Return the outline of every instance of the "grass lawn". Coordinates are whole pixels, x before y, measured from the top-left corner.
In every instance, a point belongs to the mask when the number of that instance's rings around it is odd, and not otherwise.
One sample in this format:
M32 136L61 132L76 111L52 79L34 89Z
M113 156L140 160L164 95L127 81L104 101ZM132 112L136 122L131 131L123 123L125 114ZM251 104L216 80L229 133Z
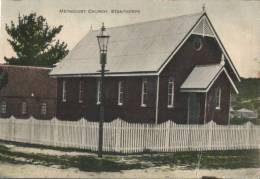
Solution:
M205 169L219 169L221 168L226 169L249 168L256 168L260 167L260 150L234 150L232 151L218 151L196 152L181 152L170 154L158 154L152 155L134 156L141 162L145 161L153 163L155 167L156 166L170 165L171 167L178 166L182 166L187 169L194 169L197 167L199 156L201 153L200 168Z
M2 144L0 144L0 161L15 164L28 164L48 166L56 165L60 168L77 168L82 171L100 172L101 171L117 172L122 170L141 169L152 167L156 167L167 166L173 169L177 167L185 169L196 169L197 167L199 154L200 155L201 153L200 168L205 169L227 169L250 168L260 168L260 150L251 150L229 151L194 152L161 153L131 155L115 155L105 154L102 159L97 158L96 155L70 155L70 152L66 152L66 155L50 155L38 153L29 153L14 151Z
M260 125L260 119L254 119L240 118L232 118L230 122L232 124L238 125L242 125L250 121L251 122L256 125Z

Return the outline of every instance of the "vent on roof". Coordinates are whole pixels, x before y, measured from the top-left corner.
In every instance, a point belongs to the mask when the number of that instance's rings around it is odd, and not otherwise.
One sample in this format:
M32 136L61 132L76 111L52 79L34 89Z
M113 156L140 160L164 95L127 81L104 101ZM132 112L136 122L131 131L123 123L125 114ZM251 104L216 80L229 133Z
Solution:
M200 21L195 28L194 28L192 33L195 34L201 35L203 36L207 36L214 37L214 34L211 28L209 23L205 17L203 17Z

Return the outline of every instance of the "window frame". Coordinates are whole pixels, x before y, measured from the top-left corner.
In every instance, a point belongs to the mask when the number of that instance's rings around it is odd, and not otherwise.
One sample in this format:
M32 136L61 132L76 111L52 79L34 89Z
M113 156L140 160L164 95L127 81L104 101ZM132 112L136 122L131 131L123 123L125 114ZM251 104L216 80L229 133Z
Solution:
M79 91L78 96L78 101L79 103L83 103L83 84L82 86L83 82L81 79L79 82L79 89L78 93Z
M27 113L27 104L24 100L21 104L21 113L22 115L26 115Z
M147 107L147 101L144 100L148 100L148 79L147 78L143 78L142 80L142 84L141 99L141 107Z
M2 114L6 114L7 112L7 102L5 101L1 101L1 105L0 112ZM3 107L4 107L4 108L3 109Z
M218 87L217 89L216 96L217 100L216 98L216 109L219 110L221 109L221 98L222 92L221 87Z
M124 101L124 95L123 97L124 93L124 84L122 80L121 79L118 83L118 105L121 106L123 105Z
M63 79L62 82L62 102L66 102L67 100L67 83L65 79Z
M40 106L40 114L45 116L46 114L47 116L47 103L46 102L42 102Z
M167 88L167 107L170 108L174 108L174 98L175 100L174 96L175 98L174 89L174 81L171 77L168 81ZM170 91L169 89L169 85L172 85ZM169 105L169 101L171 102Z

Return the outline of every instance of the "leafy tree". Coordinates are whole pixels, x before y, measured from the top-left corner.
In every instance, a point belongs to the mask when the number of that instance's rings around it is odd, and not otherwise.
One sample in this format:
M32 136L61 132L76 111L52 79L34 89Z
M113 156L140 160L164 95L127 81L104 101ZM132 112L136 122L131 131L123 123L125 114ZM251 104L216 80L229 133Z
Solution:
M63 26L61 25L57 27L51 27L47 24L46 19L42 16L37 16L35 12L21 17L19 13L17 26L12 20L10 26L6 24L6 31L11 38L7 39L10 44L15 52L17 57L13 57L9 58L5 57L4 58L7 64L15 65L32 66L40 66L51 67L62 59L67 55L69 51L67 48L67 44L54 39L61 31Z

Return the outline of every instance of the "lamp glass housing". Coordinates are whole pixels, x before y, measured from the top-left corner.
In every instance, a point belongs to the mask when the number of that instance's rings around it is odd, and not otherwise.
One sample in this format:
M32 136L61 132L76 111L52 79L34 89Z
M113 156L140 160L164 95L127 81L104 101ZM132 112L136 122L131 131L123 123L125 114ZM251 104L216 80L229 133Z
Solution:
M106 53L107 51L108 45L108 41L110 36L106 34L106 29L104 25L104 24L103 22L100 32L99 36L98 34L97 37L99 48L101 53Z

